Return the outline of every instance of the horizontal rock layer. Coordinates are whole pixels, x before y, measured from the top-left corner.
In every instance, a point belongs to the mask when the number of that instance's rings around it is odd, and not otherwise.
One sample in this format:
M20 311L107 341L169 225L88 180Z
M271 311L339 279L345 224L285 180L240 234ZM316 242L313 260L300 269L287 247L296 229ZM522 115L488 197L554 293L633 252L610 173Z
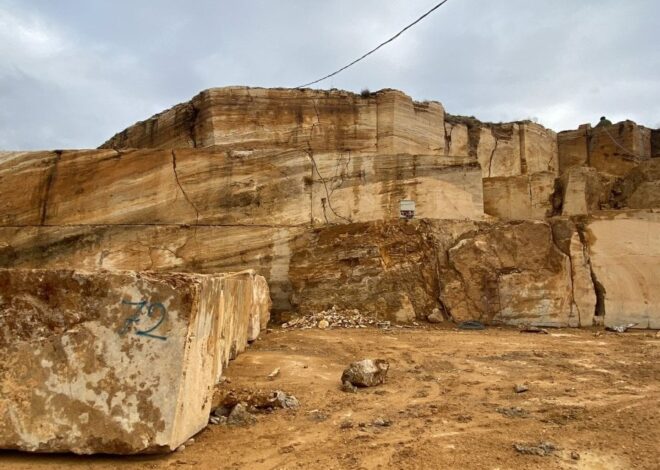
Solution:
M3 359L0 369L0 420L0 448L43 452L108 453L124 454L171 451L207 425L213 388L226 362L245 348L248 338L258 334L258 326L268 319L268 297L263 280L251 272L211 276L175 273L91 272L64 270L2 270L0 274L0 349Z
M105 150L20 153L0 152L0 224L8 226L36 225L124 224L263 225L290 226L398 218L400 199L416 199L418 216L433 218L482 218L483 202L479 165L465 158L424 155L353 155L349 152L316 154L303 151L222 151L188 149L184 150L139 150L125 151Z

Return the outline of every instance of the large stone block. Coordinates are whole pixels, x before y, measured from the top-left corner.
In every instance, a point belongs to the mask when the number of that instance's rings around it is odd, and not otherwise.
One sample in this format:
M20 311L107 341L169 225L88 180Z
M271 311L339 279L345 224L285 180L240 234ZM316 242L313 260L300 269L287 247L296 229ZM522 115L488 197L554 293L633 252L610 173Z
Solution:
M0 448L43 452L108 453L124 454L171 451L207 425L213 388L227 361L245 348L248 338L256 334L248 325L262 322L267 316L263 280L251 272L211 276L173 273L91 272L64 270L4 270L0 271L0 350L4 359L0 368Z
M592 268L596 278L604 289L605 325L610 326L637 322L639 328L660 328L660 235L660 211L629 211L605 213L592 217L586 226L586 232Z

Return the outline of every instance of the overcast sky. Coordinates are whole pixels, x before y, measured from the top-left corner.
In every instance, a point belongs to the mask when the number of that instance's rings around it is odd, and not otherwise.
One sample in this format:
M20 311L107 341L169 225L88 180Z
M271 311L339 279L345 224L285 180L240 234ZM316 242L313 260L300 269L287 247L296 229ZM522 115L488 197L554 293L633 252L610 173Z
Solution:
M0 149L93 148L126 127L210 87L233 85L293 87L328 74L380 43L434 5L438 0L34 0L0 0ZM660 0L451 0L444 6L389 45L347 71L315 86L350 90L398 88L419 100L439 100L449 113L471 115L490 122L533 118L555 130L571 129L584 122L595 122L602 114L614 121L628 118L650 127L660 127Z

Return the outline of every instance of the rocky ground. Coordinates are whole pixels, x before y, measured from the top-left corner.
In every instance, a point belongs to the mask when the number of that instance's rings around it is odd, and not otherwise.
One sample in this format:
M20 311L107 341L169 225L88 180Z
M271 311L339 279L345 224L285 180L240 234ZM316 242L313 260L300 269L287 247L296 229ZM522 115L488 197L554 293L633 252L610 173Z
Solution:
M371 468L598 469L659 468L660 458L660 340L654 332L603 333L590 330L549 330L549 334L529 334L510 329L489 328L483 331L460 331L448 328L370 328L275 329L265 335L228 367L228 380L218 387L218 397L282 390L298 398L300 407L255 413L256 423L243 426L211 425L181 450L168 456L114 457L75 457L67 455L34 455L10 452L0 453L0 469L66 468L105 469L227 468L232 469L346 468ZM349 393L341 391L340 376L350 362L368 357L387 359L390 365L386 384Z

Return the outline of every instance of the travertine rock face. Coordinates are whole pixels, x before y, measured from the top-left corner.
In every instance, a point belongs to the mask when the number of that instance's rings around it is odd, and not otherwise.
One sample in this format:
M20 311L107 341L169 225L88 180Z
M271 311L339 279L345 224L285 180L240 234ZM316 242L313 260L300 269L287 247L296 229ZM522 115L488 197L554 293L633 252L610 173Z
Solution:
M133 126L118 134L102 145L103 148L177 148L210 147L237 150L272 149L294 149L321 152L345 151L390 154L401 153L435 155L444 155L443 108L439 103L418 103L397 90L383 90L365 97L351 93L335 90L329 91L229 87L205 90L188 102L180 104Z
M604 288L605 325L610 326L637 322L639 328L660 328L660 291L657 287L660 276L660 211L632 211L620 213L605 213L591 218L586 227L587 236L592 267L596 278Z
M475 228L475 222L449 221L445 223L417 220L409 222L380 222L344 225L315 230L302 235L294 243L289 273L293 288L292 301L297 310L307 313L325 310L335 305L341 309L357 309L378 319L405 322L424 318L439 306L438 299L439 290L437 268L436 238L444 238L449 245L457 234Z
M596 171L596 169L591 167L569 167L562 175L560 180L562 195L562 204L561 213L566 216L590 214L596 211L600 210L601 206L609 203L611 187L614 181L609 181Z
M0 209L0 221L7 225L140 224L251 225L292 226L395 218L399 218L399 199L416 198L418 216L436 218L481 218L483 214L480 172L478 165L465 158L444 158L418 155L353 155L349 152L316 154L303 151L223 151L184 149L185 150L74 151L28 154L0 153L0 177L6 177L9 184L0 186L0 196L4 202ZM14 191L18 184L27 190L27 195Z
M544 172L536 174L506 177L483 178L484 202L484 213L503 219L542 219L553 214L554 210L555 180L555 173Z
M122 225L78 225L74 226L58 226L0 227L0 267L31 268L37 266L47 268L107 269L173 271L206 273L233 272L248 269L253 269L268 280L274 308L278 310L290 309L289 298L291 290L289 278L290 240L306 229L297 227L233 226Z
M569 168L579 166L588 166L596 168L598 172L621 177L642 161L649 159L652 155L652 130L638 125L631 121L625 121L609 126L600 126L592 129L590 125L582 125L576 130L560 132L557 137L559 152L559 165L561 174Z
M592 324L595 311L595 296L588 259L584 247L574 225L567 230L565 246L561 249L555 244L551 227L545 222L492 223L460 221L412 221L414 222L366 223L319 229L296 240L290 267L294 306L303 312L317 312L336 304L341 309L356 309L381 319L403 322L424 319L437 308L454 321L474 320L511 325L528 324L543 326L586 326Z
M453 272L443 284L441 295L442 302L456 321L475 319L489 323L530 324L541 326L567 326L573 322L571 268L570 259L554 244L550 226L544 222L522 222L506 224L496 224L476 233L464 236L457 244L448 250L448 260Z
M172 450L207 425L214 385L227 361L246 347L249 323L268 319L263 294L255 295L255 282L259 291L264 289L263 280L250 273L206 276L167 273L91 272L64 270L0 270L0 349L3 359L0 369L0 417L4 425L0 428L0 448L45 452L106 453L126 454Z
M660 159L655 158L651 160L642 162L627 173L615 186L615 193L612 198L616 208L645 209L656 208L660 208Z

